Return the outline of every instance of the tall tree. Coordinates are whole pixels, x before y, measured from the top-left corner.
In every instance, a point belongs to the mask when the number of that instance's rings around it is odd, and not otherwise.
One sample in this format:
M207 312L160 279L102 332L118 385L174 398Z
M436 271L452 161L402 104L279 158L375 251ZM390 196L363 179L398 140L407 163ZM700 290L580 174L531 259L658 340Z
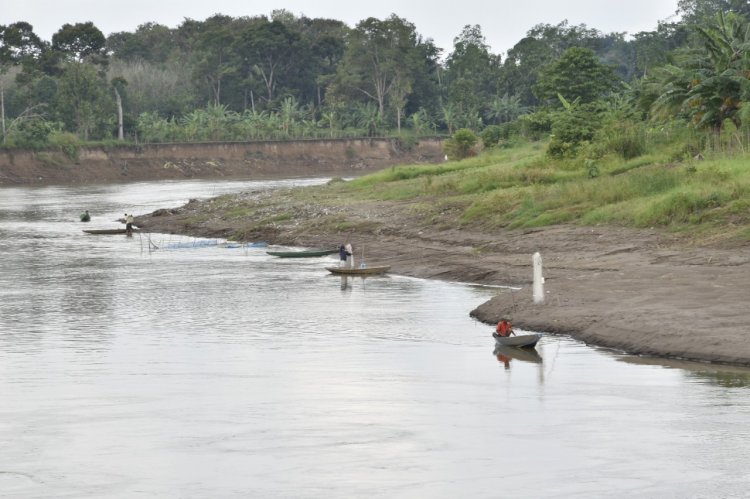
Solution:
M107 38L107 49L111 52L113 57L124 61L144 61L161 64L166 63L177 48L174 41L175 37L173 30L163 25L155 23L146 23L139 26L134 33L126 32L111 33Z
M546 67L542 71L534 92L540 100L551 102L559 102L558 95L562 95L566 100L573 101L577 99L583 103L592 102L602 97L614 89L617 79L612 69L599 61L592 50L578 47L573 47L566 50L561 57Z
M497 83L500 67L500 57L491 53L479 25L466 25L459 36L454 39L454 51L447 57L445 81L448 91L448 98L460 114L469 114L477 112L484 114L488 104L497 94Z
M600 48L602 41L602 34L597 30L589 28L584 24L570 26L566 20L556 25L544 24L537 25L527 32L527 35L508 51L503 67L502 88L503 93L519 96L523 105L529 106L538 104L538 100L533 92L541 71L547 65L562 55L565 50L572 47L583 47L596 51Z
M54 109L58 118L65 123L68 130L76 132L85 140L93 138L102 138L108 135L111 130L108 125L111 120L112 99L108 97L107 85L93 65L80 62L70 62L65 65L59 81Z
M720 13L733 13L740 14L746 17L750 16L750 3L746 0L679 0L677 13L682 14L684 21L689 24L699 24L705 21L713 18Z
M380 120L384 118L388 109L392 108L399 119L418 79L430 67L430 62L424 58L433 52L425 47L431 45L431 41L424 41L417 32L414 25L394 14L384 20L371 18L361 21L351 33L344 57L338 67L336 75L330 90L339 98L363 98L376 104Z
M235 51L241 60L239 64L246 79L246 84L252 86L254 82L259 82L265 91L265 98L269 104L274 101L279 87L291 78L291 73L301 65L305 65L310 53L310 47L298 32L292 30L283 22L276 20L272 21L262 20L247 27L240 35L234 46Z
M232 56L231 47L235 40L235 36L230 27L219 23L212 23L209 28L199 35L195 54L196 58L194 69L196 78L204 80L210 90L210 102L217 107L222 101L222 85L225 77L237 70Z
M37 59L41 54L44 48L44 42L35 34L31 25L25 22L17 22L6 26L0 25L0 130L4 143L6 136L6 105L5 100L6 78L11 67Z
M64 24L61 29L52 35L52 49L62 54L70 61L75 61L80 62L87 60L96 64L105 65L107 60L106 43L106 39L102 32L91 22L86 23Z
M656 116L668 117L678 115L688 116L696 127L720 130L727 119L732 120L738 127L741 123L740 114L750 96L750 25L740 16L719 14L710 26L695 26L703 47L696 50L685 50L675 64L667 65L654 75L650 82L659 87L659 96L654 103L653 110Z

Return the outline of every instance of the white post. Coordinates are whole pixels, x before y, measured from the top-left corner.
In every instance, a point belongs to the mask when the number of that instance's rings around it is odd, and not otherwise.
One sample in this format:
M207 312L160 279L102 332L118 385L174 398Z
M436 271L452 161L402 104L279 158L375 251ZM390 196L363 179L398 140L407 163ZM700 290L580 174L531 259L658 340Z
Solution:
M535 304L544 304L544 282L541 253L537 252L533 256L533 300Z

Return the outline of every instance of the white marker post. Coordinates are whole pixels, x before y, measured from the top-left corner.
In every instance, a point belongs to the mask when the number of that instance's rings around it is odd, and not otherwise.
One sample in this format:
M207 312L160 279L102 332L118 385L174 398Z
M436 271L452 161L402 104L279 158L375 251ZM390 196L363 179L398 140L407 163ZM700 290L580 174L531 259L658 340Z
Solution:
M535 304L544 304L544 282L542 262L542 258L539 252L536 252L533 256L533 300Z

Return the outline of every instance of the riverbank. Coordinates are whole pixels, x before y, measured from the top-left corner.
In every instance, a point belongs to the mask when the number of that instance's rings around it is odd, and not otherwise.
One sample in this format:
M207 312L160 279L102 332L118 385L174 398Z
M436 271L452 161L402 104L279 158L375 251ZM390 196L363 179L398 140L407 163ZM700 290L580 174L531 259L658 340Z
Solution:
M423 138L408 144L393 138L360 138L348 139L236 142L125 145L110 147L81 147L64 153L57 149L43 150L11 149L0 150L0 186L31 185L80 185L145 181L196 179L281 178L304 176L365 174L393 165L443 162L444 156L441 138Z
M473 317L490 325L508 313L518 328L568 335L587 343L621 350L635 354L750 366L750 326L746 304L750 291L750 249L739 244L732 247L696 247L689 241L664 231L566 225L530 230L484 230L452 224L448 215L438 224L421 216L415 203L398 201L330 200L324 187L270 193L249 193L203 201L192 201L185 206L162 210L138 217L136 223L147 231L184 234L200 237L225 237L245 241L263 240L276 244L311 247L333 247L348 239L354 244L356 263L364 260L368 265L389 264L394 274L514 288L499 288L497 296L470 312ZM545 271L545 304L536 306L531 301L532 253L541 252ZM487 326L488 339L493 328Z

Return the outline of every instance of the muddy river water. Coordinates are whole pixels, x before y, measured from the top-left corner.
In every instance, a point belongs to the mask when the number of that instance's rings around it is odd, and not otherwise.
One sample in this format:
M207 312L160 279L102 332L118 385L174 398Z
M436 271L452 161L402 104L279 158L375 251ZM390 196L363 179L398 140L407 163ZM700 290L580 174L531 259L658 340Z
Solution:
M750 481L750 370L645 359L592 348L563 337L545 336L533 353L495 352L490 328L469 319L468 312L496 292L491 288L391 276L342 281L323 269L336 258L280 259L265 254L266 249L172 235L90 236L81 229L121 227L116 218L184 204L190 198L322 180L265 182L169 182L90 187L0 188L0 497L26 498L235 497L316 498L675 497L747 497ZM84 208L93 214L88 225L77 220Z

